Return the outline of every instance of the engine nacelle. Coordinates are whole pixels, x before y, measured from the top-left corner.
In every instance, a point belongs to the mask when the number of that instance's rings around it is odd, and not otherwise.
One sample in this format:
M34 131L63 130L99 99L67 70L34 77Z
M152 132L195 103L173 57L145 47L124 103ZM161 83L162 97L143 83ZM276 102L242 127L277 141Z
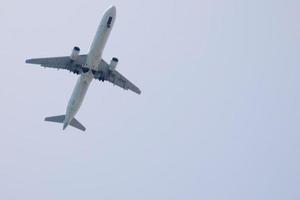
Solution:
M79 55L80 51L80 48L78 47L74 47L70 56L70 59L73 61L75 61Z
M110 71L114 71L115 70L118 63L118 58L113 57L110 63L109 68Z

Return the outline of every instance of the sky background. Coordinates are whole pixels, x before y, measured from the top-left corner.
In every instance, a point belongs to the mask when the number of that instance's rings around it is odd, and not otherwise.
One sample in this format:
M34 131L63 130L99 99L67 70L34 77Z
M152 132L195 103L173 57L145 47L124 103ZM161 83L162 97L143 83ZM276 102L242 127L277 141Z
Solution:
M1 48L0 52L2 75L0 81L1 98L0 165L0 199L11 200L23 199L38 200L94 199L125 200L180 200L184 199L197 200L267 200L300 200L300 101L300 62L299 58L300 46L300 0L185 0L155 0L149 1L127 0L97 1L53 0L49 1L31 0L2 0L0 8L1 35L0 40ZM27 58L70 55L73 46L79 45L83 53L87 53L103 13L111 3L117 7L117 19L103 55L108 62L114 55L120 59L118 70L142 89L141 96L98 81L92 83L82 106L76 118L88 128L84 133L71 127L62 132L62 125L44 122L44 117L63 114L78 77L63 70L57 71L23 63Z

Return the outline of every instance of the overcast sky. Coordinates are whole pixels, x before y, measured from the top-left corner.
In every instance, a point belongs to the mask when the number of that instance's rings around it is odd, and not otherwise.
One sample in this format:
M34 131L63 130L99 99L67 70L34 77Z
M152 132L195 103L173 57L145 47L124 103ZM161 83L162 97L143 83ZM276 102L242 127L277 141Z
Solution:
M201 200L267 200L300 200L300 122L300 80L300 28L299 19L300 2L296 0L163 0L142 1L134 0L93 1L39 0L2 0L0 8L1 35L0 40L1 75L0 82L1 97L0 166L0 199L11 200L67 200L98 199L123 200ZM142 89L141 96L98 81L92 83L81 108L76 118L88 128L85 133L70 127L62 132L62 125L43 121L44 117L64 114L69 99L78 77L66 71L41 68L36 65L28 65L24 63L27 58L70 55L72 47L78 44L83 53L87 53L103 13L112 4L117 7L117 19L104 52L104 59L109 61L114 55L120 59L118 70Z

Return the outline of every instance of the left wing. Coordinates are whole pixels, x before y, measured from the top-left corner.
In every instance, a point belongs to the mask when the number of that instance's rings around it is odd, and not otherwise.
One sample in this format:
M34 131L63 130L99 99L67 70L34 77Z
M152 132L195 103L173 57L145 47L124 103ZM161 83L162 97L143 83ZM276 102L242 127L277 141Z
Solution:
M57 57L44 58L30 59L26 60L26 63L36 64L40 65L44 67L59 69L65 69L73 72L78 74L87 69L84 68L85 62L86 64L87 55L79 55L77 59L74 61L71 60L70 57L71 56Z
M121 74L118 71L114 70L115 71L111 71L107 77L106 80L109 81L115 85L117 85L122 88L126 90L128 90L128 89L138 94L141 94L141 90L131 82L127 79Z

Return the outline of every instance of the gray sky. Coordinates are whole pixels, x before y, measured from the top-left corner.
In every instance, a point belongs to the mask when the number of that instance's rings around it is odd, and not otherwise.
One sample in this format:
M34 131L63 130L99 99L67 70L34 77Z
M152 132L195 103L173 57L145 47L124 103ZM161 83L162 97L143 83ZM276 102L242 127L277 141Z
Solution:
M167 0L139 1L135 0L121 1L65 1L3 0L0 6L2 75L0 81L1 96L0 173L0 199L63 200L67 199L156 200L208 199L213 200L265 200L300 199L300 167L299 156L300 152L299 61L300 43L299 0L221 0L183 1ZM107 83L93 82L77 117L87 128L87 133L69 127L64 133L61 125L43 122L44 117L63 114L77 78L68 72L41 68L37 66L24 64L25 58L69 55L73 46L80 46L83 54L87 52L104 11L111 4L117 5L117 20L105 50L104 58L109 61L114 55L120 59L118 69L143 90L141 97Z

